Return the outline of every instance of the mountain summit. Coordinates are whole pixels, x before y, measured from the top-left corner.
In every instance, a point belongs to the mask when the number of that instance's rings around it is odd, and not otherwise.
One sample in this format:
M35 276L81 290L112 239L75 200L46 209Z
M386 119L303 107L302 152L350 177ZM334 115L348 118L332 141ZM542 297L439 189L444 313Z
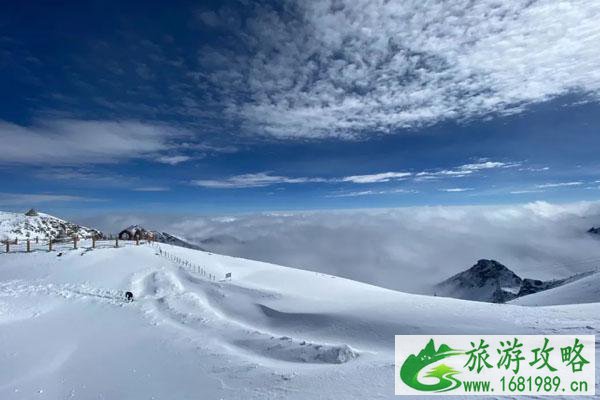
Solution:
M81 238L101 237L104 235L98 230L89 228L31 209L25 213L0 212L0 240L13 239L24 240L28 238L33 239L37 237L41 239L50 238L57 240L68 239L75 235Z
M448 297L452 297L464 299L500 303L505 302L515 297L518 293L521 286L522 280L518 275L502 264L494 260L480 259L476 264L466 271L459 273L436 285L436 294Z
M443 281L435 286L435 295L478 301L498 303L504 303L514 299L561 286L587 277L595 273L595 271L581 273L565 278L545 281L520 277L504 265L494 260L481 259L474 266Z

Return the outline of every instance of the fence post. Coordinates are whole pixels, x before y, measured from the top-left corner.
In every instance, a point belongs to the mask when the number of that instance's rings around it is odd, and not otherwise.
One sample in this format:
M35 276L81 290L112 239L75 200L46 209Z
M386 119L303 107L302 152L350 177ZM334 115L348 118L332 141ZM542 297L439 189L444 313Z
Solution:
M35 241L36 239L36 244L39 244L39 237L36 236Z
M18 245L18 238L15 238L14 243L16 245Z
M92 237L92 248L96 248L96 237L94 234Z
M119 245L119 241L118 236L115 240L115 247L117 247L118 249Z
M6 245L6 253L9 253L10 249L10 241L7 239L5 243Z
M76 236L77 235L73 236L73 248L76 249L77 249L78 245L77 247L78 237Z
M49 238L49 243L48 241L49 248L49 252L53 251L52 250L52 242L53 242L52 238Z
M140 243L140 239L138 235L136 238L136 244L138 247Z
M31 251L30 244L30 239L27 239L26 244L26 248L27 250L25 251L29 252Z

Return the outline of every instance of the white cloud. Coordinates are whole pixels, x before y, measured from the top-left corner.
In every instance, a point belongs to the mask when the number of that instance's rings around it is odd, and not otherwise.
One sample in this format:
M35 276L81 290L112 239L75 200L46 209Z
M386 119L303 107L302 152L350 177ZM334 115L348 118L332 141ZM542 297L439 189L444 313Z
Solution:
M508 193L513 194L524 194L539 193L543 193L544 191L545 190L533 189L524 189L522 190L517 190L511 191Z
M409 189L391 189L389 190L370 190L347 192L335 193L325 196L331 198L356 197L376 195L399 194L411 194L418 193L418 191Z
M451 177L458 178L467 176L475 172L471 170L462 170L443 170L431 172L427 171L423 171L415 174L415 181L425 181L443 178L446 177Z
M134 191L141 192L163 192L171 190L169 189L171 188L160 186L148 186L144 187L138 187L133 189Z
M390 172L365 175L360 175L337 178L307 177L291 177L275 175L266 172L256 173L244 174L218 180L194 180L191 184L209 188L220 188L224 189L237 188L241 188L264 187L273 185L284 184L321 183L353 183L357 184L380 183L388 182L394 180L399 180L411 176L411 173L401 172Z
M550 170L550 167L546 167L548 166L544 167L527 167L519 168L519 171L538 172L541 172Z
M278 7L279 11L264 5L255 5L255 16L247 20L245 30L238 35L238 41L249 51L246 55L226 49L202 48L200 56L206 60L222 60L211 65L207 78L228 100L224 104L229 115L240 118L246 127L278 137L333 137L352 138L371 132L390 132L397 128L418 126L446 119L463 119L490 113L512 113L522 111L527 104L539 102L567 93L580 92L597 99L600 89L600 54L597 50L600 34L597 24L600 19L600 3L594 0L569 1L485 0L474 3L468 0L442 1L335 0L283 2ZM214 24L214 16L200 15L206 25Z
M35 173L35 177L41 179L48 181L60 181L78 186L111 187L127 187L137 183L139 179L135 177L127 176L114 172L104 172L90 169L83 167L63 167L55 168L51 167L41 169Z
M522 163L512 162L486 161L481 162L461 165L453 169L447 169L435 171L423 171L415 174L415 181L425 181L449 177L459 178L469 176L482 170L501 169L511 168L520 166Z
M99 199L77 196L60 194L30 193L0 193L0 205L24 205L48 203L63 202L102 201Z
M474 189L472 188L442 188L437 190L447 192L461 192L470 191Z
M178 145L179 148L188 150L193 151L197 151L215 153L221 153L230 154L238 152L240 150L236 147L231 145L218 145L207 143L180 142Z
M342 178L342 182L363 183L375 183L388 182L394 180L398 180L403 179L412 175L411 173L407 172L387 172L383 173L380 173L368 175L360 175L350 176Z
M323 183L339 183L370 184L385 183L395 181L401 181L413 177L415 181L438 179L445 177L461 177L470 176L482 170L500 169L516 167L522 165L519 163L511 163L492 161L487 161L483 162L470 164L465 164L451 170L424 171L414 174L410 172L385 172L369 174L340 177L327 178L319 177L298 177L294 178L285 176L275 175L266 172L245 174L222 179L209 179L195 180L191 182L193 185L211 188L217 188L226 189L239 188L262 187L280 184ZM382 194L381 191L373 191L373 194ZM358 191L357 193L363 193L368 194L368 191ZM350 197L346 195L341 197Z
M519 163L508 163L493 161L486 161L482 162L469 164L465 164L459 167L460 170L467 171L475 171L491 169L500 168L509 168L516 167L522 165Z
M258 173L244 174L230 177L222 180L196 180L192 181L193 185L209 188L227 189L263 187L280 184L290 184L316 182L325 182L326 180L322 178L310 178L304 177L294 178L274 175L264 172Z
M164 164L175 165L188 161L193 158L183 155L174 155L172 156L162 156L156 159L156 161L157 161Z
M578 186L583 185L583 182L579 181L574 181L570 182L566 182L550 183L536 185L537 188L541 189L550 188L567 187Z
M69 165L103 163L109 163L134 158L146 157L176 147L175 140L188 135L187 132L165 126L148 124L132 121L105 121L57 119L55 120L39 121L34 125L27 127L0 121L0 139L2 146L0 153L0 163L51 165Z
M412 291L444 279L473 265L479 258L494 258L524 277L546 279L563 277L595 268L600 254L599 241L585 233L590 227L600 225L600 203L549 204L541 201L525 205L445 207L437 206L371 210L266 213L225 217L206 217L192 218L188 215L126 215L121 218L113 212L101 218L81 222L114 232L132 223L139 223L179 235L217 252L337 275L395 289ZM201 244L202 239L211 239L211 245Z
M195 14L196 18L200 21L205 25L212 28L219 26L221 22L219 17L215 12L211 11L197 11Z

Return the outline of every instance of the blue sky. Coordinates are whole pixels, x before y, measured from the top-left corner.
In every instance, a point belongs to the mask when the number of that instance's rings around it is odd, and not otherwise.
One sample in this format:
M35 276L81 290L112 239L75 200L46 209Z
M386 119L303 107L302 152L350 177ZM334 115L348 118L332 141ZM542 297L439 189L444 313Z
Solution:
M560 202L597 199L600 192L600 107L599 3L592 1L569 2L539 1L478 2L476 6L453 2L397 2L371 1L267 2L239 1L215 2L6 2L0 6L0 209L19 210L32 206L62 215L135 211L210 214L278 210L392 207L413 205L502 204L540 200Z

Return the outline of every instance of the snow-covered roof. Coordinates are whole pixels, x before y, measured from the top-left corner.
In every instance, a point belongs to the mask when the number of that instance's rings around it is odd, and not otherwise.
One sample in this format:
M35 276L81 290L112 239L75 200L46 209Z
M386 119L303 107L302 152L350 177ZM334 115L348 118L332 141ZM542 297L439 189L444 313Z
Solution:
M29 209L25 214L27 216L39 216L38 212L33 208Z

